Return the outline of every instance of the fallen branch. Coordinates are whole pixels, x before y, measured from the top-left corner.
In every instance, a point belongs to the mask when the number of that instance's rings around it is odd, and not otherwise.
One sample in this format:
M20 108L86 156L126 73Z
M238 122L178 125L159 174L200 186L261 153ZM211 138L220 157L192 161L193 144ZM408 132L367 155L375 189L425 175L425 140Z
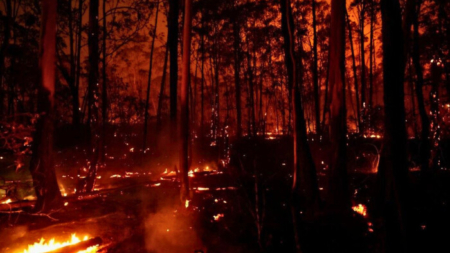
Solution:
M102 245L102 240L100 237L96 237L85 241L80 242L76 244L67 246L51 251L47 252L50 253L75 253L80 251L85 250L90 247Z

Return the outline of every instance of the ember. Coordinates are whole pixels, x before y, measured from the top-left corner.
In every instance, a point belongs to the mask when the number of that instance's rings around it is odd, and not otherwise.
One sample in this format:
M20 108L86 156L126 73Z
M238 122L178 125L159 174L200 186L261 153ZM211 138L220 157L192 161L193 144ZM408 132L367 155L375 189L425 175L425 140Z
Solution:
M353 206L352 209L355 212L365 217L367 216L367 210L366 206L362 204L358 204L357 206Z

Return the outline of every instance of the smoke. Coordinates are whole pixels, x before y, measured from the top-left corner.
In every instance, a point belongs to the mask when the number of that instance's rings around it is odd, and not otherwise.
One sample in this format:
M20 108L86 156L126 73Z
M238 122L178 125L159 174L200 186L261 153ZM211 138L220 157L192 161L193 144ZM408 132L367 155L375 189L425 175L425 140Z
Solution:
M187 252L192 253L202 249L202 243L193 226L193 215L180 206L179 209L175 210L170 208L165 208L155 213L148 216L145 223L145 235L146 251L154 253L178 253Z

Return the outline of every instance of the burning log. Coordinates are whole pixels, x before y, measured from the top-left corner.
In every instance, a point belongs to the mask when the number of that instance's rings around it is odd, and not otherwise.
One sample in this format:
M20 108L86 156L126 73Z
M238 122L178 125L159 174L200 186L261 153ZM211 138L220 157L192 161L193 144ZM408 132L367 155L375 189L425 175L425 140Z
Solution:
M52 251L46 252L49 253L75 253L88 249L88 248L98 246L102 244L102 240L100 237L96 237L94 238L71 245L70 245L56 249Z

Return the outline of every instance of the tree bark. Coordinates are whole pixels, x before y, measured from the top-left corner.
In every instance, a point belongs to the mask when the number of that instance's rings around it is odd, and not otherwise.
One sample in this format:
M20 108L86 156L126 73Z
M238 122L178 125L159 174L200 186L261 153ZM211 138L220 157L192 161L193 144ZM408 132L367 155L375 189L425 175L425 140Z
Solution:
M144 115L144 119L143 140L143 146L142 151L145 153L146 148L148 119L149 99L150 99L151 79L152 75L153 57L155 41L157 36L156 32L157 32L158 17L159 11L159 3L160 2L156 3L156 10L154 26L153 33L153 37L151 45L150 57L149 64L148 81L147 86L146 99Z
M240 65L241 61L240 56L240 29L238 23L238 21L233 22L234 48L234 67L235 89L236 108L237 130L237 136L240 137L242 136L242 122L241 101L241 97L240 74Z
M168 37L168 41L170 53L170 114L171 124L175 124L176 119L177 115L177 94L178 72L178 26L179 0L169 0L169 18Z
M4 35L3 42L0 48L0 116L1 118L4 114L4 99L5 91L3 85L3 76L5 68L5 63L6 53L8 49L9 45L9 42L11 34L11 29L12 9L12 5L11 0L6 0L6 15L4 25Z
M357 114L357 124L358 129L361 134L363 133L361 121L361 117L360 112L361 112L360 108L359 91L358 79L357 74L356 62L354 48L352 32L352 29L349 18L347 13L346 17L349 34L349 39L351 51L352 61L353 73L356 102Z
M383 62L384 97L383 98L385 106L385 123L384 146L380 163L379 174L382 201L379 206L381 206L386 230L386 252L408 252L406 239L407 223L407 215L406 217L408 202L408 174L406 144L406 139L404 93L404 71L405 67L404 58L404 44L400 4L398 0L381 0L380 4L382 15Z
M348 187L347 167L346 160L346 135L347 133L345 97L345 22L346 0L332 0L331 5L331 27L329 68L329 83L331 95L330 104L330 135L332 160L330 164L330 185L329 189L330 195L329 201L331 210L335 210L340 214L345 214L351 210L350 194Z
M32 148L33 153L30 163L30 172L32 176L37 199L34 210L38 212L42 211L45 212L60 206L61 194L58 186L54 167L53 152L54 109L55 103L54 97L55 89L55 67L56 45L56 18L57 0L42 0L42 11L41 36L39 60L40 74L41 74L38 91L38 111L40 116L37 122Z
M167 71L167 65L169 52L169 48L168 46L169 44L167 40L166 45L166 49L163 67L163 73L160 88L158 103L157 116L157 126L159 127L161 126L162 118L162 105L164 93L166 79Z
M293 117L293 142L294 156L293 181L292 190L294 194L298 194L304 202L303 204L311 211L319 202L319 195L316 170L315 166L307 139L307 132L300 88L302 84L302 80L297 80L296 65L294 56L293 27L292 10L291 12L290 0L281 0L280 10L282 14L282 32L284 40L284 47L285 63L287 68L288 78L288 86L291 93ZM301 67L299 70L304 71Z
M192 15L192 0L185 0L185 7L183 39L183 63L182 74L181 95L180 128L180 144L179 163L181 174L181 190L180 197L183 202L190 199L189 194L189 179L188 175L189 167L189 154L188 150L189 142L189 112L188 91L190 76L190 53L191 37Z

